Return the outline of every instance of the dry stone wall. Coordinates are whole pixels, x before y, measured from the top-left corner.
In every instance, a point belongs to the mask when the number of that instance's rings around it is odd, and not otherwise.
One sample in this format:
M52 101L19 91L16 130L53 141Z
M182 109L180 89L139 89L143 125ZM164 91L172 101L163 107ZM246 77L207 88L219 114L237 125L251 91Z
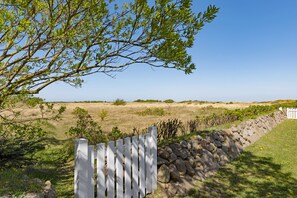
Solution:
M272 114L263 116L243 122L240 124L229 129L210 133L204 137L198 136L193 137L190 141L182 141L179 143L174 143L158 148L158 182L167 197L172 197L177 194L181 195L185 195L189 189L193 188L193 183L198 180L203 181L205 178L214 173L219 167L224 165L240 155L244 148L258 140L260 138L281 122L286 119L286 115L280 111Z

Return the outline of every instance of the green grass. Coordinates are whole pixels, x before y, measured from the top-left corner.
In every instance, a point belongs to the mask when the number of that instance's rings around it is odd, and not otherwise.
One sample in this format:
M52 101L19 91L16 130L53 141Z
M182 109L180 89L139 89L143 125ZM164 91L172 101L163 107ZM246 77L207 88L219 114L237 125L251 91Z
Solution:
M73 149L73 141L63 140L58 140L54 138L48 138L43 141L45 145L45 149L40 150L33 155L33 164L17 168L6 168L0 171L0 197L5 195L9 195L12 197L21 197L27 192L41 192L41 185L36 182L36 178L40 179L43 183L49 179L54 186L58 197L73 197L73 161L69 155L73 156L73 151L70 150Z
M284 172L290 172L295 179L297 179L297 120L287 120L281 124L277 127L269 134L265 136L258 142L248 148L247 147L247 151L253 152L255 155L263 157L268 156L272 158L274 163L281 165Z
M17 197L20 197L24 195L24 192L33 192L40 193L42 188L42 185L35 181L35 179L26 175L24 175L24 172L19 169L17 169L11 168L11 169L0 172L0 197L3 195L13 195Z
M223 167L213 176L209 178L204 182L197 183L197 187L190 192L190 197L274 197L280 198L285 197L297 197L297 157L296 153L297 149L297 120L286 120L257 142L249 147L235 160L231 163Z

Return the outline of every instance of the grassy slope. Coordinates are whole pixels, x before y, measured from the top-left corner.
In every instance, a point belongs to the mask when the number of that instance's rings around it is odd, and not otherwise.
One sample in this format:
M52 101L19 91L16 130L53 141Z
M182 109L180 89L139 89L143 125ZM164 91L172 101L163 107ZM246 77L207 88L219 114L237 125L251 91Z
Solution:
M209 178L203 183L198 183L197 188L192 191L190 197L297 197L297 157L296 153L297 147L297 120L288 120L278 126L268 134L262 138L257 142L246 149L246 150L241 156L231 163L220 169L213 177Z

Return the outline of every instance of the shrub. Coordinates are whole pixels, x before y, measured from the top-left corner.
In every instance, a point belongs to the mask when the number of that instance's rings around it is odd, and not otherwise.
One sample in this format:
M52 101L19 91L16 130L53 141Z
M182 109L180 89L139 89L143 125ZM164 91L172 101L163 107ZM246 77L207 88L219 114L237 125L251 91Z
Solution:
M22 167L28 165L30 165L34 163L34 159L32 157L32 153L33 153L44 148L44 147L41 142L42 141L25 140L21 138L11 138L9 139L0 139L0 170L5 169L11 167Z
M76 116L77 120L76 125L75 127L71 127L67 133L69 135L72 137L79 138L86 138L89 142L89 143L94 145L98 143L102 143L107 142L112 140L114 141L120 138L125 138L123 137L129 136L128 135L120 131L121 130L117 127L113 127L111 132L110 133L106 133L102 131L101 126L97 124L89 114L87 110L77 107L72 113ZM64 151L67 152L69 151Z
M164 116L166 113L164 109L162 108L146 108L145 110L135 113L141 116L146 116L150 115L159 116Z
M114 140L114 141L118 139L126 137L124 136L126 135L122 133L118 127L113 127L111 133L109 135L109 139Z
M126 105L126 101L125 101L122 99L116 99L113 103L113 105Z
M136 135L142 134L146 134L148 130L147 128L140 129L136 127L133 127L133 131L131 135L133 136Z
M182 121L178 119L169 119L166 121L161 121L158 123L154 124L157 128L158 132L157 139L158 137L158 141L165 139L169 139L177 137L178 133L183 134L185 133L185 130Z
M22 166L31 164L35 161L32 157L33 153L44 148L45 147L41 143L42 138L45 137L45 132L39 127L32 126L15 123L6 124L4 125L0 125L0 170L10 167L22 167Z
M133 102L149 103L151 103L162 102L160 100L148 99L146 100L138 99Z
M71 127L67 133L69 135L73 137L80 138L85 138L89 140L90 144L95 144L101 142L105 142L106 140L106 136L101 129L101 128L93 119L89 114L87 110L77 107L77 109L76 107L72 113L77 117L76 127Z
M199 123L198 125L199 121L200 120L195 119L197 120L191 120L187 122L187 128L190 133L192 132L196 132L198 129Z
M174 103L174 100L170 99L166 99L168 100L164 100L163 102L168 103Z
M108 114L108 111L103 109L103 110L100 111L99 116L102 122L103 121L104 121Z
M251 106L249 107L244 109L226 110L223 113L217 114L214 113L211 115L200 117L196 116L196 121L199 122L202 127L203 128L207 128L216 126L229 123L236 121L241 121L245 118L250 117L248 118L253 118L260 115L267 113L273 112L276 108L272 106ZM204 110L209 109L213 107L208 107ZM194 127L192 122L192 127Z

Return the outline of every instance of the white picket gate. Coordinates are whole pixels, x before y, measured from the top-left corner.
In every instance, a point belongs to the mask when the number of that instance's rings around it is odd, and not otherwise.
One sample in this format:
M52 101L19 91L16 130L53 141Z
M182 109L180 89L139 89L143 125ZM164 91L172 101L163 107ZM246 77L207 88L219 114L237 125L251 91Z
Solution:
M135 136L108 142L107 144L103 143L98 144L96 147L89 145L87 140L82 138L76 140L75 149L74 185L74 190L75 198L95 198L93 197L104 198L106 197L111 198L132 198L145 197L145 195L153 192L157 187L157 131L156 127L148 127L148 133L144 135Z
M287 118L290 119L297 119L297 109L295 108L288 108L287 111Z

